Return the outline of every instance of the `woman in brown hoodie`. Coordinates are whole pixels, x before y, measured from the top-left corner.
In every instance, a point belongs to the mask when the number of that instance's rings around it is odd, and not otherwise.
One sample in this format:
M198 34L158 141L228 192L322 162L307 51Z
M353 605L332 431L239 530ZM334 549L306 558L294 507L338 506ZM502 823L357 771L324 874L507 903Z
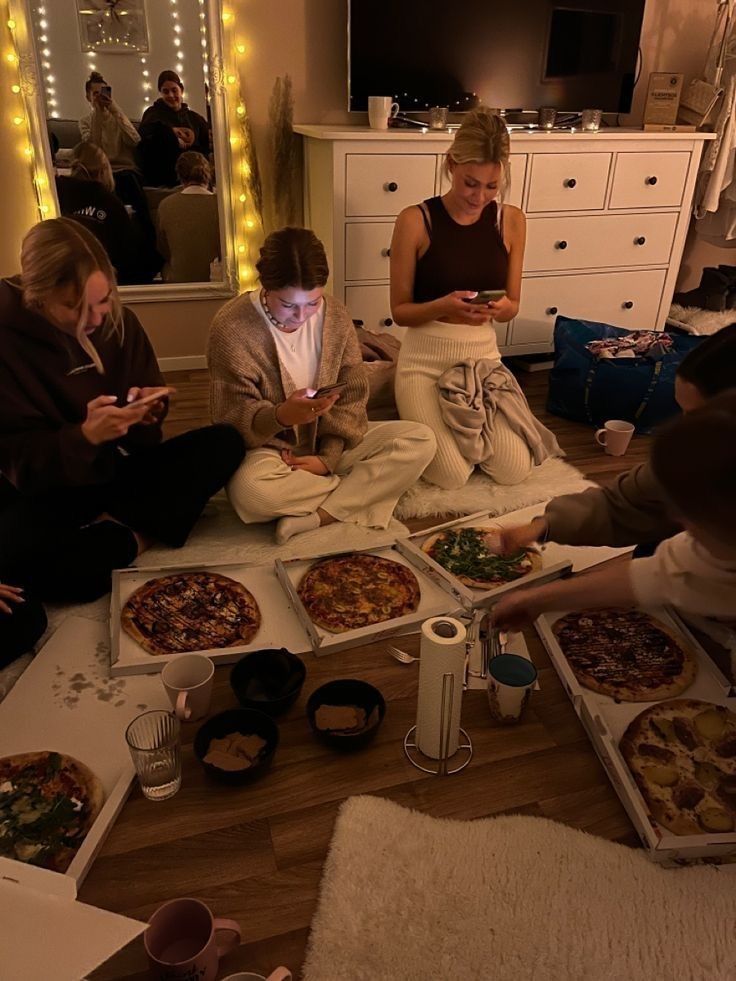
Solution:
M150 343L135 315L120 305L110 261L97 239L76 221L62 218L39 223L26 235L21 249L21 276L0 282L0 470L7 482L0 509L0 581L23 587L44 600L89 601L109 591L111 569L127 566L154 539L174 548L182 546L209 497L222 487L242 460L245 444L235 429L226 425L208 427L162 442L161 426L168 408L168 395Z

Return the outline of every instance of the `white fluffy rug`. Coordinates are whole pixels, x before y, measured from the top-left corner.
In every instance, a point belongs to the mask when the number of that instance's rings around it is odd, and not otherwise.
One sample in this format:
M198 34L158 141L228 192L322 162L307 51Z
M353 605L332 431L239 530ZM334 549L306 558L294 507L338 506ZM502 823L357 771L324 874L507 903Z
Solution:
M395 511L395 517L401 521L438 514L457 515L470 514L483 510L490 510L492 515L499 515L550 499L561 494L579 492L592 484L584 479L578 470L559 459L550 459L534 469L529 477L518 485L506 486L497 484L481 472L474 473L463 488L451 490L445 490L421 480L401 497Z
M427 817L374 797L355 797L343 804L326 863L304 971L304 981L480 981L705 981L733 981L736 962L736 881L730 872L712 868L664 870L655 866L641 853L544 819L508 816L465 822Z
M678 327L686 332L696 335L708 335L712 334L736 321L736 310L731 309L721 312L702 309L695 307L688 307L672 303L667 320L667 324Z

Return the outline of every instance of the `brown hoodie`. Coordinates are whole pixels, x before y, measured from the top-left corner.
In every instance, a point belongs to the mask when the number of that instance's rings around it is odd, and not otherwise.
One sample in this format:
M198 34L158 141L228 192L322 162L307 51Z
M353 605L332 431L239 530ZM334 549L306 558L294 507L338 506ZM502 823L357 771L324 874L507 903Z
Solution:
M42 493L61 486L82 486L112 479L121 447L127 452L161 442L161 425L134 425L122 440L97 446L90 444L81 432L88 402L102 395L117 395L121 406L130 388L164 384L152 347L135 314L125 309L122 337L101 328L90 336L106 369L100 375L79 343L37 313L24 307L18 279L0 280L0 471L23 493Z

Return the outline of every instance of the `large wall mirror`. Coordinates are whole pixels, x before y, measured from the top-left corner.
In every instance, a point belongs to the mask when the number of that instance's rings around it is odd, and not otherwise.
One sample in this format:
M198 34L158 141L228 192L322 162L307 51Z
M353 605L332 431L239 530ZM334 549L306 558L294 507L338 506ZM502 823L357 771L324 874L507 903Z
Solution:
M223 32L220 0L13 0L20 67L37 164L43 160L58 212L85 223L104 244L114 265L125 301L155 301L232 295L237 289L237 252L233 227L231 149L228 134L228 101L223 74Z

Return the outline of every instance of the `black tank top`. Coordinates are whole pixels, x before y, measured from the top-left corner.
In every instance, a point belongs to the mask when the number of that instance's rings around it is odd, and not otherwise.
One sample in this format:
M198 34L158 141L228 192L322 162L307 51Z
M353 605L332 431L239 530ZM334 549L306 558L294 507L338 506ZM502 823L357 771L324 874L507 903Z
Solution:
M429 213L429 222L424 208L420 207L430 241L428 250L416 263L413 297L415 303L427 302L457 290L481 290L504 289L507 283L508 255L497 221L497 205L494 200L484 208L478 220L470 225L461 225L454 221L448 213L440 197L434 197L424 202Z

